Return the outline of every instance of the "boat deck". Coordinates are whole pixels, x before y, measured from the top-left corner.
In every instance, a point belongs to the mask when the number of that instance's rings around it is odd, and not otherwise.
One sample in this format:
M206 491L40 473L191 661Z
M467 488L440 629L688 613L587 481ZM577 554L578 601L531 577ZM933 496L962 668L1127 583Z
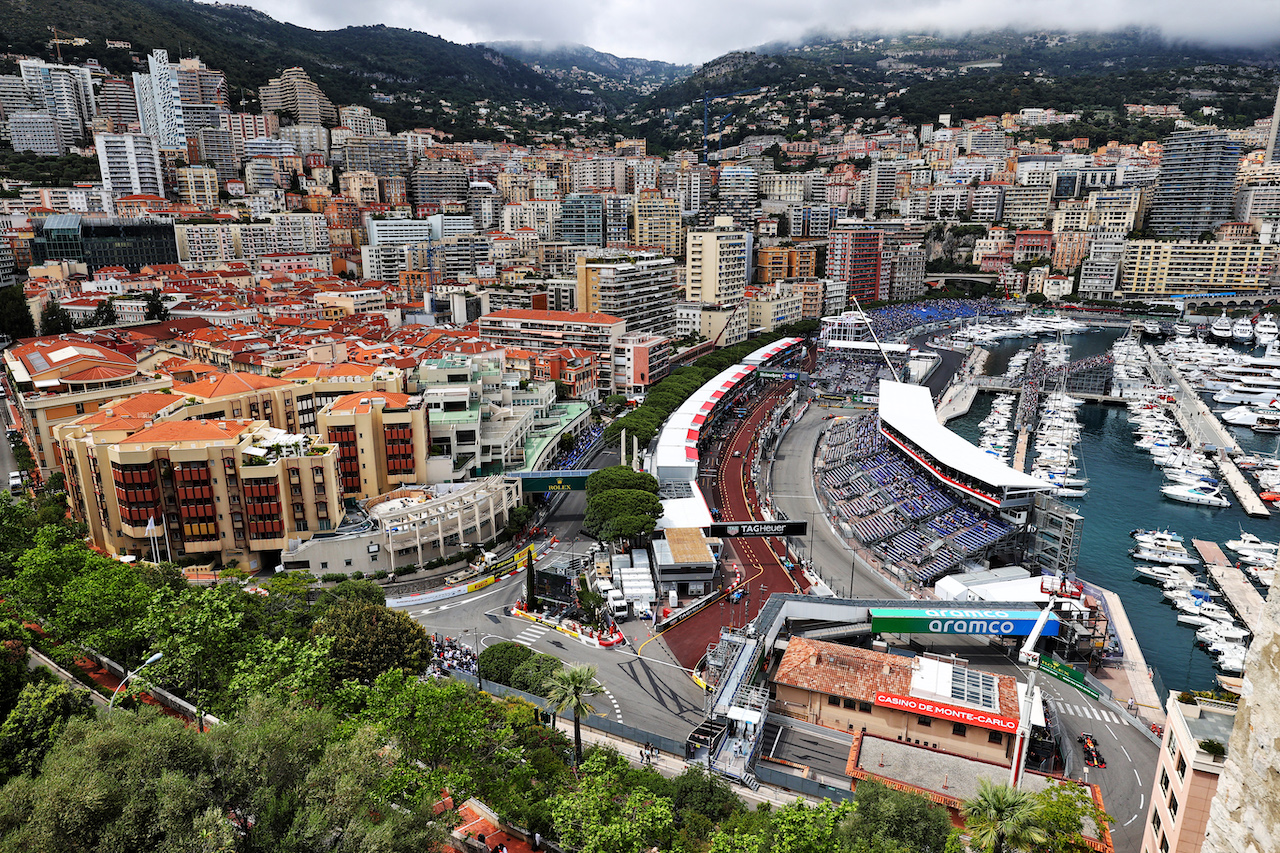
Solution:
M1193 539L1193 544L1205 562L1209 575L1224 593L1238 617L1249 630L1256 634L1261 626L1263 609L1265 602L1261 595L1239 568L1235 567L1217 543Z

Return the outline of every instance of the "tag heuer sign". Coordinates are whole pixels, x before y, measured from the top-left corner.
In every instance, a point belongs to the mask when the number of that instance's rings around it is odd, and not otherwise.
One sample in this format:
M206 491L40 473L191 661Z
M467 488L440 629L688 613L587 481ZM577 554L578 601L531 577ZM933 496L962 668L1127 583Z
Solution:
M780 521L778 522L760 522L714 523L707 528L707 535L719 538L748 537L799 536L808 535L808 521Z

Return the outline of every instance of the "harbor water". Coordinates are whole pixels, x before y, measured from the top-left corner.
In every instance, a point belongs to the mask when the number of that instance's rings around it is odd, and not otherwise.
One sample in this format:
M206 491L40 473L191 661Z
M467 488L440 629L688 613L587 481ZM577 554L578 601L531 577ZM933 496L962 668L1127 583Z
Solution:
M1245 530L1274 541L1280 532L1278 519L1249 519L1233 497L1230 508L1213 509L1174 502L1160 495L1164 475L1146 451L1136 448L1126 407L1085 404L1077 410L1081 431L1079 454L1081 475L1089 478L1087 496L1062 499L1077 508L1084 518L1078 576L1114 591L1120 597L1148 664L1158 670L1168 690L1215 689L1213 656L1195 647L1195 628L1176 623L1177 611L1163 600L1160 586L1138 581L1129 551L1134 544L1129 532L1135 528L1167 528L1182 535L1190 551L1192 538L1224 543ZM1112 330L1065 337L1076 360L1107 351L1121 332ZM951 429L976 444L980 435L979 422L989 413L994 395L980 394L969 414L948 423ZM1014 339L987 346L991 354L986 373L1001 374L1016 351L1035 344L1031 339ZM1258 437L1245 427L1230 429L1245 451L1273 452L1277 437Z

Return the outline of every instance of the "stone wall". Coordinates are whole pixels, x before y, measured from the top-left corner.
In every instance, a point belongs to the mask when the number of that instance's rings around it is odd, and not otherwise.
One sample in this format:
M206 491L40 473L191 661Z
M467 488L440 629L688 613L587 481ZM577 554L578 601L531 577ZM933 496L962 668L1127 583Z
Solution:
M1210 808L1209 828L1202 850L1206 853L1269 853L1280 849L1280 702L1280 601L1280 585L1272 588L1258 629L1247 657L1242 692L1230 741L1229 754Z

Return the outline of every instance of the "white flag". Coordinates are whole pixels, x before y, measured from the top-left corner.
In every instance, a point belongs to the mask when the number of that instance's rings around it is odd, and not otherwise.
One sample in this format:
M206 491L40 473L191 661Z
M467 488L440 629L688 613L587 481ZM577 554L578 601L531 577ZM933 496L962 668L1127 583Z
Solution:
M153 515L149 520L145 530L145 535L150 536L154 531L156 527L154 517Z

